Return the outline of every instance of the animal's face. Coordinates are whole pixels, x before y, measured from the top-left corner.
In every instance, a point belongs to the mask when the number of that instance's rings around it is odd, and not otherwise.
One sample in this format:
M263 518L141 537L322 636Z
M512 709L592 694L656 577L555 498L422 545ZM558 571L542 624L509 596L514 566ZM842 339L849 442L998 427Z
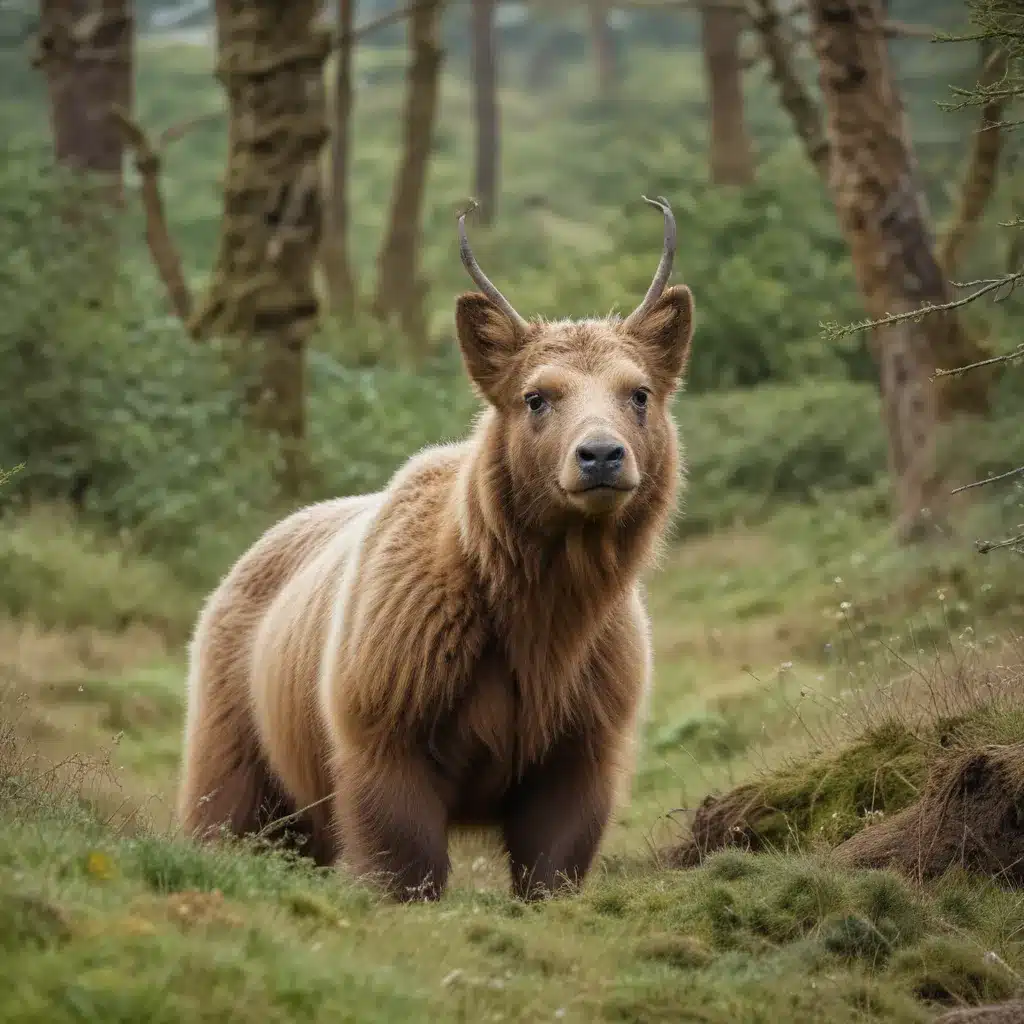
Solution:
M524 324L515 322L485 294L465 294L457 302L457 325L465 362L475 383L495 411L504 463L519 500L539 519L566 513L597 517L618 517L653 484L650 476L662 473L674 441L674 425L667 406L685 368L692 330L693 303L689 289L679 286L666 290L638 319Z

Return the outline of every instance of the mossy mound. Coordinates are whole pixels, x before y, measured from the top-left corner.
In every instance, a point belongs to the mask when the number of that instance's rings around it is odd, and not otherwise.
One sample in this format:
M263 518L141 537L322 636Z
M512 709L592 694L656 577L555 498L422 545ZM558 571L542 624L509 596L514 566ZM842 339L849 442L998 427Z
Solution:
M855 743L833 754L822 754L780 769L719 796L707 796L693 815L689 837L667 853L669 862L678 867L696 867L708 853L735 845L753 851L798 849L810 844L812 838L823 838L831 845L855 835L873 813L894 813L912 805L926 776L932 736L919 734L896 722L868 732Z
M734 846L754 852L773 850L783 852L832 849L842 865L865 867L890 867L914 878L934 878L956 865L997 879L1003 884L1024 885L1024 725L1018 708L991 702L968 709L963 714L913 726L894 720L867 732L845 747L794 762L720 795L707 797L695 811L686 837L665 853L669 865L693 868L715 851Z
M889 819L860 831L838 847L834 854L842 865L864 867L891 867L911 877L925 879L938 877L954 866L990 876L1015 887L1024 885L1024 743L962 750L938 759L932 766L921 799Z

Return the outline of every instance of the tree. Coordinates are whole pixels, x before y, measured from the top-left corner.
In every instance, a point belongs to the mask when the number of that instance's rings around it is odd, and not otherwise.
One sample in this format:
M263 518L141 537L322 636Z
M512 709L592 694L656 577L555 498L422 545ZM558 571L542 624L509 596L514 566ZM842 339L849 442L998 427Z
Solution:
M965 37L950 36L949 41L968 39L981 41L991 54L1002 51L1005 68L1001 77L993 76L990 64L983 63L979 81L975 88L960 92L964 102L990 109L997 100L1004 108L1024 97L1024 76L1021 61L1024 56L1024 36L1019 29L1020 13L1019 0L967 0L966 5L971 15L972 31ZM1024 269L1018 265L1022 249L1019 233L1010 248L1010 266L1006 272L977 282L974 290L950 303L928 304L911 311L888 314L876 320L847 326L827 325L828 332L833 338L865 327L884 328L908 322L923 322L976 302L986 296L1006 294L1024 280ZM958 378L1004 365L1019 364L1024 360L1024 343L1020 343L1012 351L955 367L937 369L936 377L942 379ZM1024 556L1024 533L1019 533L996 541L976 540L976 549L982 553L1000 549L1008 549ZM1024 464L954 489L953 494L1024 477ZM1019 216L1005 226L1018 233L1024 228L1024 217ZM1022 124L1019 119L1008 119L999 126L1011 130Z
M794 54L795 44L807 35L797 30L792 21L792 14L803 10L803 4L793 5L784 17L776 0L751 0L751 12L771 74L779 89L780 99L791 119L811 163L827 182L833 162L832 140L825 124L825 115L797 72ZM956 365L979 361L989 355L967 331L959 320L953 316L944 330L929 330L928 335L935 347L935 365ZM943 420L956 413L984 414L988 408L988 376L978 375L972 379L949 379L940 392L938 414ZM935 31L924 26L886 20L881 21L881 31L884 37L934 38ZM918 194L919 216L925 230L919 241L924 241L932 254L924 258L937 264L923 200ZM894 91L886 99L892 113L902 121L902 107ZM907 134L901 131L902 146L912 164L913 155ZM948 298L949 285L943 280L940 288Z
M591 44L595 65L598 95L602 101L609 101L615 94L618 74L615 41L609 18L609 0L587 0L586 4Z
M750 183L754 178L753 148L744 117L740 39L747 17L743 9L718 2L707 2L700 5L701 35L709 102L711 179L715 184L740 185Z
M122 197L123 141L117 126L110 115L114 106L131 110L133 93L133 20L130 0L40 0L40 22L35 61L46 79L56 162L72 170L102 177L111 199L118 202Z
M1000 121L1011 95L999 87L1009 71L1007 52L1003 45L986 38L981 40L980 51L981 63L979 80L981 111L980 124L973 137L956 208L939 244L938 259L947 277L954 274L972 239L976 227L995 188L1000 157L1003 147L1004 134Z
M356 298L356 280L348 252L348 180L351 114L353 99L352 64L355 41L354 18L355 0L337 0L337 45L334 60L333 93L329 182L326 197L321 262L327 287L329 307L333 313L350 314L354 309Z
M855 273L869 314L874 317L913 311L926 303L947 303L948 289L933 254L902 109L889 66L880 0L812 0L809 6L830 150L829 182L841 226L850 247ZM872 343L880 366L883 413L887 430L890 468L895 488L899 536L907 540L924 536L928 515L940 498L935 459L935 442L940 410L930 377L958 348L960 331L955 312L947 312L926 324L908 318L876 327Z
M473 81L476 133L474 192L479 203L480 217L484 225L492 222L497 209L498 171L500 162L499 149L499 109L497 91L497 56L495 42L495 0L470 0L471 39L471 72Z
M408 75L405 106L403 155L394 186L387 233L378 257L378 282L372 309L380 319L395 314L408 337L422 343L427 334L424 306L425 286L419 277L417 268L424 192L438 104L443 53L440 44L441 0L421 0L412 7L409 19L409 33L412 58Z
M305 429L305 348L319 314L314 285L314 268L321 237L320 153L327 136L324 67L331 36L317 26L319 0L293 0L287 5L270 0L217 0L217 73L228 94L229 142L219 249L207 297L189 325L196 337L212 335L243 339L256 364L255 385L247 392L253 420L271 430L281 440L281 486L291 496L300 490Z

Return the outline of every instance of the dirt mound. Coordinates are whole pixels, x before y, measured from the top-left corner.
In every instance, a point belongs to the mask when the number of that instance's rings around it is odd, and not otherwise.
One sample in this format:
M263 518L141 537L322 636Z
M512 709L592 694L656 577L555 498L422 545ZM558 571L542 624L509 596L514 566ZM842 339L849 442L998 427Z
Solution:
M914 803L927 776L927 761L939 739L927 733L919 736L902 724L892 723L870 731L848 746L782 767L750 783L743 784L722 795L706 797L694 813L685 840L664 853L668 863L680 867L695 867L710 853L730 846L757 851L803 847L809 842L824 841L833 846L861 830L868 815L879 812L894 813Z
M865 828L839 845L834 852L838 862L846 866L893 868L915 879L935 878L954 865L989 876L1014 886L1024 886L1024 743L960 750L935 760L919 800L890 818Z
M972 1008L958 1009L945 1014L935 1020L935 1024L1024 1024L1024 1001L1014 1001L1001 1004Z

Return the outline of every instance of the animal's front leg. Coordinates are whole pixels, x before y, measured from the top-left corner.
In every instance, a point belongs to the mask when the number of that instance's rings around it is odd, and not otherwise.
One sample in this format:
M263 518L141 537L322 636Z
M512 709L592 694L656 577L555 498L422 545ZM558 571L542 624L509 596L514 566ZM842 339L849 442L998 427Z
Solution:
M564 887L576 889L588 872L608 822L613 802L615 776L610 766L601 762L581 740L565 740L556 747L542 764L530 772L511 796L504 817L504 839L510 857L513 893L524 899L535 899Z
M335 805L336 822L344 858L358 875L379 875L386 888L399 900L438 899L445 889L450 866L447 843L448 811L436 790L429 765L415 755L391 750L347 754L338 765Z

